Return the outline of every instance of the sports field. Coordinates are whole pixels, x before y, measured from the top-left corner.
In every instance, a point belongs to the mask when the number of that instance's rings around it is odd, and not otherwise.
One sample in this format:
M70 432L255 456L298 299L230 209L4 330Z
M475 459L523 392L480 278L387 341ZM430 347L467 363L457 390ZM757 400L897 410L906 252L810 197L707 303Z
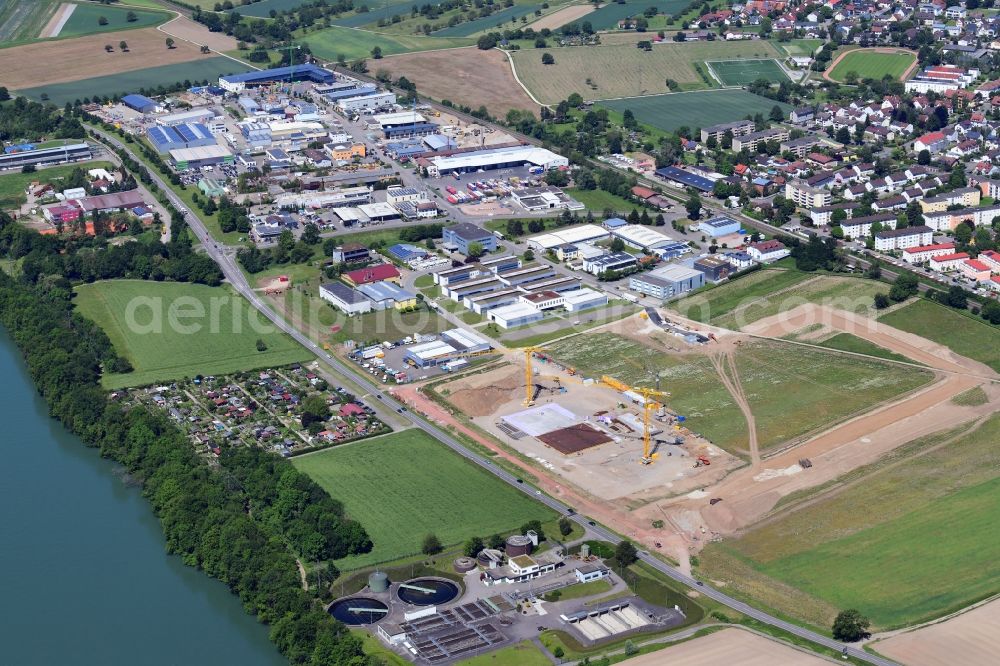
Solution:
M781 55L770 42L761 41L670 43L657 44L648 52L636 48L634 43L600 46L563 48L551 50L556 62L551 65L542 65L539 50L523 49L511 53L520 80L543 103L557 103L575 92L590 100L610 99L667 92L666 80L670 78L686 90L710 88L695 67L704 68L705 61L754 60L775 58Z
M629 17L642 15L643 11L648 7L656 7L660 13L671 15L684 9L690 3L685 0L627 0L623 3L609 2L599 9L587 15L585 19L590 22L595 30L616 30L619 21Z
M467 21L432 33L436 37L467 37L479 32L500 29L499 27L510 27L501 24L507 24L524 16L530 21L535 18L534 11L542 8L542 4L529 4L525 5L515 5L494 14L471 21Z
M929 381L932 375L923 371L780 342L756 341L743 345L735 356L744 391L756 418L759 444L762 451L834 424L873 405L913 389ZM678 354L668 353L616 334L601 333L574 337L551 345L553 355L587 376L596 377L607 374L633 386L650 386L654 372L659 374L662 387L671 393L667 404L678 413L686 416L689 427L733 454L746 455L746 423L731 396L719 380L709 357L702 353Z
M944 306L921 299L880 317L879 321L893 327L916 334L948 347L956 353L981 362L1000 372L1000 327L994 326L978 319L960 314Z
M154 26L162 23L169 19L173 16L165 12L158 12L128 7L100 5L89 3L77 3L73 12L58 34L59 38L80 36L104 32L135 29ZM130 12L134 13L136 18L135 22L128 22L127 17ZM99 25L100 16L108 20L107 25Z
M699 557L708 575L736 586L737 591L767 590L773 581L799 589L817 601L811 605L799 598L794 606L777 594L768 599L782 610L827 627L831 609L856 608L871 618L876 629L888 629L937 617L1000 591L1000 543L992 530L1000 516L1000 479L995 475L1000 463L1000 415L995 415L971 433L963 431L969 426L906 444L872 467L852 472L841 484L815 501L805 496L785 514L735 540L709 545Z
M109 96L134 92L141 88L146 88L186 81L204 81L215 82L219 76L247 71L249 69L226 57L217 56L210 58L183 63L128 71L117 74L23 89L18 92L32 99L39 100L42 94L48 94L50 102L60 106L68 102L96 95Z
M759 60L729 61L708 61L707 63L725 85L730 86L744 86L763 78L773 83L777 83L790 80L775 59L761 59Z
M738 120L759 113L766 116L776 104L786 113L791 110L791 106L741 90L725 90L668 94L602 101L600 105L619 112L630 108L638 121L665 131L672 131L681 126L694 128Z
M844 81L848 73L854 71L860 79L870 79L881 80L886 74L898 80L914 63L916 59L914 54L906 51L888 52L881 49L856 49L848 52L836 62L828 73L829 77L837 81Z
M83 285L76 290L76 305L81 314L95 321L107 333L117 352L129 359L135 369L133 373L104 375L102 382L108 388L136 386L205 374L223 374L263 367L271 367L312 359L312 354L257 316L255 310L242 298L224 287L209 287L205 285L135 280L115 280ZM267 349L262 352L256 350L257 339L265 341Z
M535 519L545 522L555 517L552 511L478 467L469 463L420 430L412 429L292 459L295 466L308 474L322 487L332 492L344 503L348 515L362 523L374 542L374 549L369 553L337 561L338 568L352 569L393 560L420 552L422 541L427 534L434 533L444 545L458 544L473 536L486 536L515 530L525 522Z
M371 49L378 44L384 56L436 49L443 49L467 46L473 43L471 39L427 37L411 35L392 35L342 27L334 26L308 34L300 39L309 45L314 55L321 59L334 61L342 54L347 60L368 59L371 70L377 70L381 63L371 59Z

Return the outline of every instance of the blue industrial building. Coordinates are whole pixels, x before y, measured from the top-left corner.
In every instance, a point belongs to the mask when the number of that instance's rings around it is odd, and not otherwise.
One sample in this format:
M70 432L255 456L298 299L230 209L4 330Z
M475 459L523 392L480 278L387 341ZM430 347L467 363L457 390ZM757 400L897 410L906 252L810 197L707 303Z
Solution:
M685 170L675 167L665 167L656 170L655 174L663 179L672 181L680 184L686 187L692 187L704 192L709 192L713 190L715 182L710 179L697 175Z
M485 252L492 252L497 248L496 237L489 231L470 223L461 223L450 227L446 227L443 231L443 240L445 244L456 247L458 251L465 255L469 255L469 246L473 243L479 243Z
M354 87L347 87L334 90L324 91L318 91L328 100L332 102L342 99L370 95L376 93L378 88L373 84L364 84Z
M406 158L428 152L428 148L421 139L415 137L400 141L390 142L385 145L385 151L397 158Z
M274 82L280 82L311 81L315 83L326 84L332 83L335 79L335 74L314 64L303 64L220 77L219 85L227 91L237 93L248 87L259 86Z
M388 248L387 253L392 257L400 261L407 263L414 260L421 259L427 256L428 252L423 248L409 244L397 244Z
M739 221L724 216L720 216L709 220L704 220L699 223L698 230L714 238L728 235L740 232L741 225Z
M216 138L205 125L198 123L183 123L172 126L155 126L147 129L147 138L160 154L165 154L172 150L183 148L193 148L217 145Z
M387 139L401 138L436 134L439 128L437 124L426 122L417 122L413 123L383 128L384 134Z
M141 113L149 113L154 111L157 105L155 101L143 95L135 94L130 94L122 97L122 103L126 106Z

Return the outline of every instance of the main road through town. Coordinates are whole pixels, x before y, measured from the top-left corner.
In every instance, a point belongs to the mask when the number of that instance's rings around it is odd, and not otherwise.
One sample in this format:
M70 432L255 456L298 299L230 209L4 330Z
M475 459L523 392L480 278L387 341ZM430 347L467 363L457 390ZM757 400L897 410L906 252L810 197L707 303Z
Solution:
M188 209L185 204L155 171L150 170L150 176L177 209L185 212L186 220L206 251L218 264L229 283L273 324L315 354L319 360L335 372L349 378L362 387L387 408L444 444L461 456L487 470L507 483L574 521L600 539L616 544L623 540L619 535L579 514L561 502L536 490L509 472L494 465L491 461L467 448L448 433L406 409L406 407L383 392L381 388L367 377L328 353L297 329L280 317L258 294L250 285L236 263L235 254L231 249L216 243L201 220ZM880 666L896 666L895 662L865 652L759 610L685 574L645 551L640 551L639 559L663 574L732 609L763 623L834 650L843 651L855 659ZM93 129L104 141L130 153L134 159L141 161L128 147L104 131Z

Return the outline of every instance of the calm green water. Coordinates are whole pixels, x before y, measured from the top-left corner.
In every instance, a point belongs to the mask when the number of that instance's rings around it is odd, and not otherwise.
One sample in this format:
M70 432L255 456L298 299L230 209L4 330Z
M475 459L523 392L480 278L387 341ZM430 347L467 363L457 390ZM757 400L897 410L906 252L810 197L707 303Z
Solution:
M275 666L286 663L267 639L267 629L243 612L239 600L218 582L166 555L158 522L136 488L125 487L114 466L47 417L45 405L36 393L14 345L0 328L0 529L0 663L15 665L206 665Z

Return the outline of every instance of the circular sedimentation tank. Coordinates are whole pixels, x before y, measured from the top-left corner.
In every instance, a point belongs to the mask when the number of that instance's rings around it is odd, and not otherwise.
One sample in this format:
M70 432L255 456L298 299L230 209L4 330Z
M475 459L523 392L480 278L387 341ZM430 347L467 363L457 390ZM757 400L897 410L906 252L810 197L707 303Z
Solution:
M383 593L387 591L389 587L389 579L386 573L377 571L369 575L368 582L369 590L374 593Z
M329 614L346 625L366 625L376 623L387 616L388 606L384 603L375 599L364 597L349 597L334 602L328 609Z
M455 599L459 594L459 588L457 584L451 581L437 578L420 578L407 581L397 589L397 595L400 600L406 603L417 606L427 606L443 604Z
M532 541L529 536L521 535L512 535L506 539L505 550L508 557L513 557L530 554L532 549Z
M477 562L472 558L463 556L455 559L453 563L453 567L457 573L466 573L476 568Z

